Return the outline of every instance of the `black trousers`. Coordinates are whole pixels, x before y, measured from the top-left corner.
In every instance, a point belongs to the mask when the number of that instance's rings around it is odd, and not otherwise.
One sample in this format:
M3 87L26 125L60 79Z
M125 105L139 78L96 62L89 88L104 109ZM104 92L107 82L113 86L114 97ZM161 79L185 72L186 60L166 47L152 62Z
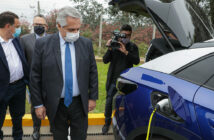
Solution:
M115 83L111 83L111 84L107 92L106 100L105 109L105 115L104 113L105 117L105 124L110 125L111 123L112 109L112 103L114 95L117 93L116 85Z
M54 129L53 134L54 140L67 140L68 133L68 129L70 126L70 131L71 139L74 140L86 140L87 135L88 121L88 116L85 115L82 104L80 96L76 97L73 97L71 105L67 108L64 104L64 100L62 98L60 101L58 108L53 124Z
M21 81L20 81L13 85L9 85L9 87L5 97L0 103L0 139L3 139L3 131L1 130L5 119L7 107L9 106L9 111L12 118L13 127L12 130L12 135L14 139L15 140L22 140L23 133L22 124L22 117L24 116L25 112L25 100L26 94L25 96L26 85L22 79Z

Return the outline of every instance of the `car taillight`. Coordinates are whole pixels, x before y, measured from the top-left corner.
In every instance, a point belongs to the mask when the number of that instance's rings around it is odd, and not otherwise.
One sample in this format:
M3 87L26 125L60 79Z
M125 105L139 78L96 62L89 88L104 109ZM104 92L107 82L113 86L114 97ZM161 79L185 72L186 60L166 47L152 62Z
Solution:
M125 95L126 95L133 92L134 91L138 88L138 85L137 84L133 82L122 78L118 78L117 81L117 90L118 90L120 94Z

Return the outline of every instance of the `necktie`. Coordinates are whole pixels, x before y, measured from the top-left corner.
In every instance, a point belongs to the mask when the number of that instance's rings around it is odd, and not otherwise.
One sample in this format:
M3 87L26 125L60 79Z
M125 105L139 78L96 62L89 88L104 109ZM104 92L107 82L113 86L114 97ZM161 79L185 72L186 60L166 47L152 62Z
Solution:
M66 107L70 107L68 106L70 105L72 101L73 91L73 82L72 67L71 54L69 46L69 43L67 42L66 41L65 57L65 92L64 103Z

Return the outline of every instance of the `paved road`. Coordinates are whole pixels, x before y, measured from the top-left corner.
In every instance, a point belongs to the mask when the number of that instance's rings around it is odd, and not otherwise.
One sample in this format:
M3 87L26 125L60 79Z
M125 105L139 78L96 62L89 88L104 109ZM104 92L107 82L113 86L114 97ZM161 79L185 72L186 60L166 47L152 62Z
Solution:
M88 135L87 140L114 140L114 139L113 135L102 136L98 135L100 136L89 136ZM53 140L53 138L51 137L43 136L45 137L41 137L40 140ZM24 137L23 140L32 140L32 138L30 137ZM13 138L11 137L8 137L4 138L4 140L13 140Z
M111 135L101 135L101 132L102 126L100 125L95 126L89 125L88 132L87 140L114 140L114 136L112 135L113 131L112 133L112 127L109 131L109 134ZM51 135L49 131L50 130L49 127L43 127L40 130L41 135L42 133L42 138L41 136L40 140L53 140L52 136L49 135ZM23 137L23 140L32 140L31 135L30 137L31 133L32 135L33 129L32 127L24 127L24 133L25 137ZM13 140L11 136L12 130L12 128L10 127L3 127L4 136L5 135L7 136L3 138L5 139L3 140Z

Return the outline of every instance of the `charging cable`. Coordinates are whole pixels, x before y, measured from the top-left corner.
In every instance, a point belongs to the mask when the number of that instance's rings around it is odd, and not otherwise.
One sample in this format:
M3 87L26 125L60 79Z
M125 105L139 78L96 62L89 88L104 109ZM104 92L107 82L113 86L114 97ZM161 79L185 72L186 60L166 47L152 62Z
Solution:
M156 105L153 111L150 116L148 127L147 133L146 140L149 140L149 137L151 125L153 117L153 116L156 112L157 110L164 111L164 107L167 106L169 106L169 99L164 99L160 101L156 104Z
M153 115L154 115L157 109L158 108L155 108L152 113L149 120L149 124L148 127L146 140L149 140L150 129L152 120L153 119Z

